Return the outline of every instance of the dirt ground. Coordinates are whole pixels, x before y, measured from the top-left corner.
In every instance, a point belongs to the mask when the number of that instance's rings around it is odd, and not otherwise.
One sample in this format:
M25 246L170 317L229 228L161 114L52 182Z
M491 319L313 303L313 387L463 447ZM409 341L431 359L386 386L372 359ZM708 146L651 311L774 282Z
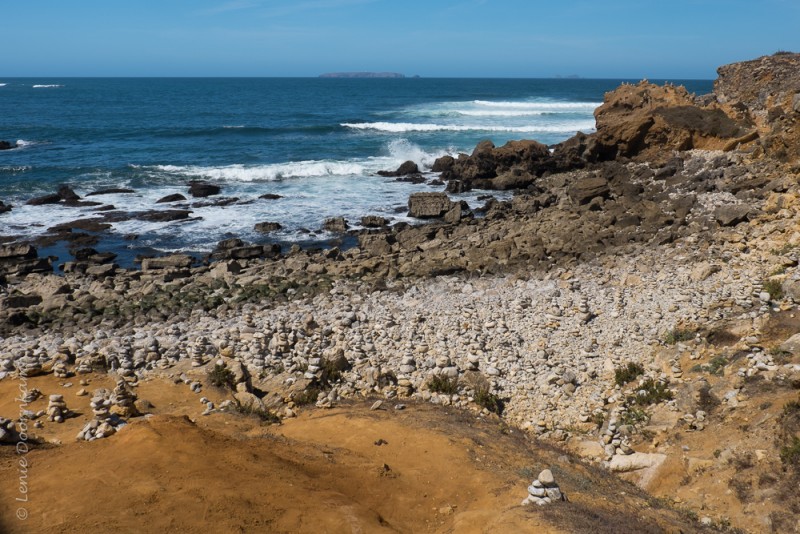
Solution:
M42 442L26 454L28 503L19 503L19 457L13 445L0 447L0 531L9 533L148 532L169 533L304 532L327 533L414 532L498 533L507 532L697 532L700 527L626 482L571 459L561 451L537 443L496 418L482 419L470 413L412 402L398 411L391 402L372 412L372 400L349 403L330 410L307 409L280 425L268 425L251 416L217 413L203 417L199 397L184 385L157 378L136 387L139 398L152 402L152 415L136 418L113 437L92 442L75 442L75 436L90 417L89 396L77 397L78 383L64 389L62 380L45 376L29 379L26 387L40 389L45 396L28 408L45 409L47 395L60 392L79 415L61 424L49 423L34 432ZM545 507L521 506L528 484L543 468L551 468L569 500ZM19 411L18 380L0 381L0 413L11 417ZM107 376L96 375L86 390L113 385ZM218 403L224 395L210 389L203 394ZM14 517L21 506L29 513L24 522Z

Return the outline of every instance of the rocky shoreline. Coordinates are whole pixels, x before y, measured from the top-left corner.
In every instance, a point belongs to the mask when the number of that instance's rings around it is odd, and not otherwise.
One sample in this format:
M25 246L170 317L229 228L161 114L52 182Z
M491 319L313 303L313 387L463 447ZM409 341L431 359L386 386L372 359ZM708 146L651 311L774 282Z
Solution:
M440 159L435 167L450 193L474 188L515 189L510 202L489 201L477 219L467 206L440 193L414 194L409 201L410 213L435 220L420 226L398 225L388 228L376 220L357 235L358 247L314 251L248 244L236 239L220 243L211 263L201 266L184 254L142 260L141 270L118 269L111 256L87 250L56 277L47 258L38 258L33 246L17 243L0 245L0 342L0 378L54 372L82 375L100 371L120 375L122 391L158 375L183 382L200 394L212 375L229 376L233 402L292 418L305 403L328 408L344 397L373 397L398 403L409 397L497 414L536 435L581 446L585 455L619 471L642 470L665 461L661 452L634 452L633 436L641 407L635 399L649 388L664 395L645 409L701 432L709 413L708 397L735 411L745 380L753 377L788 388L800 383L800 361L776 357L771 348L794 354L790 333L765 345L765 326L778 315L794 313L800 300L800 129L799 54L782 54L721 68L713 96L693 97L679 87L629 84L611 93L597 112L597 133L568 140L551 151L534 141L513 142L501 148L484 142L470 156ZM728 366L723 379L692 375L691 366L708 365L722 353ZM631 385L619 381L620 370L632 365L638 370ZM331 221L331 229L346 232L347 222Z

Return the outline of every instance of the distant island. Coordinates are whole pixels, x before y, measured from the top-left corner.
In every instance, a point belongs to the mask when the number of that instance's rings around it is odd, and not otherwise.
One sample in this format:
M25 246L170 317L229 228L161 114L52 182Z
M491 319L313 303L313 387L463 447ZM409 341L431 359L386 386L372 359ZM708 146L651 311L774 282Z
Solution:
M337 72L333 73L327 73L319 75L320 78L405 78L405 75L400 73L386 72Z

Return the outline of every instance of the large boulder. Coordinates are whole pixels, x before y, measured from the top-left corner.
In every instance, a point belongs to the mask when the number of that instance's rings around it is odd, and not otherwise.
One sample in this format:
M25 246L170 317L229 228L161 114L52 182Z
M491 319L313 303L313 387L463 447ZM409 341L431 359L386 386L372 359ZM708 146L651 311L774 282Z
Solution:
M282 224L275 222L261 222L254 225L254 230L261 233L268 233L276 231L282 229Z
M193 181L189 183L189 194L196 198L202 198L219 194L222 191L220 186L201 181Z
M466 191L474 188L491 189L515 189L527 187L537 176L541 176L550 166L551 155L547 146L532 140L510 141L501 147L497 147L489 140L478 143L471 155L461 154L457 159L447 156L437 159L432 168L442 170L441 180L448 182L448 190L454 192Z
M18 144L9 142L8 141L0 140L0 150L8 150L10 149L17 148Z
M410 195L408 203L409 211L408 216L418 218L436 218L444 216L451 208L452 204L446 193L428 192L414 193Z
M174 254L167 256L143 259L141 265L143 272L153 271L167 269L186 269L190 267L193 261L192 257L184 254Z
M398 167L398 169L394 171L378 171L378 175L386 177L398 177L416 174L420 172L418 166L415 162L411 161L406 161Z
M156 203L169 203L183 201L187 200L185 196L176 192L175 194L171 194L163 197L156 201Z
M797 161L800 157L800 129L796 125L800 115L800 54L780 52L770 56L764 56L753 60L726 65L717 69L718 77L714 84L714 92L717 100L726 113L740 122L752 124L759 138L758 144L764 153L786 161Z

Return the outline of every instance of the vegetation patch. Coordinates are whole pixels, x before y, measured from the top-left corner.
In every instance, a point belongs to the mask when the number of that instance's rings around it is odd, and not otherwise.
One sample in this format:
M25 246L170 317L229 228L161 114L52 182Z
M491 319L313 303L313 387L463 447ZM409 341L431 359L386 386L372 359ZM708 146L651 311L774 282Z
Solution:
M214 386L220 388L227 388L234 389L234 373L224 365L216 364L209 374L209 382Z
M248 403L246 404L236 401L235 408L237 413L248 416L255 416L263 422L274 424L280 423L280 418L269 409L259 406L254 403Z
M784 295L781 283L779 280L769 279L763 283L763 288L770 296L770 300L778 300L782 299Z
M617 385L622 386L633 381L644 373L644 368L639 364L635 362L629 362L626 366L615 368L615 381Z
M432 392L450 395L458 394L459 385L459 381L457 377L452 378L439 375L435 375L430 378L427 384L428 389Z
M665 383L649 378L639 386L634 394L630 395L627 399L628 405L641 406L648 406L673 399L673 393L667 387Z
M695 338L696 332L690 329L674 328L666 333L664 341L667 345L674 345L680 342L690 341Z

